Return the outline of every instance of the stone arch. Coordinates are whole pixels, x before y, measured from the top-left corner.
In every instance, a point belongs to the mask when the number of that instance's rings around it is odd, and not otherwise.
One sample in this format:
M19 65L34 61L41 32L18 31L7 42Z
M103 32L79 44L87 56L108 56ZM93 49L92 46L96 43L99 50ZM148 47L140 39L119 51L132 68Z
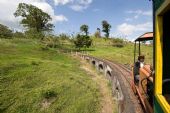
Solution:
M103 64L99 64L98 68L100 69L98 70L103 70L104 68Z
M110 71L108 69L106 72L106 77L110 82L112 78L112 75Z
M89 59L91 58L87 57L84 59L88 62L91 60Z
M96 61L94 60L92 60L92 64L95 65L96 65Z
M111 72L109 71L107 71L106 74L107 75L110 77L112 76Z

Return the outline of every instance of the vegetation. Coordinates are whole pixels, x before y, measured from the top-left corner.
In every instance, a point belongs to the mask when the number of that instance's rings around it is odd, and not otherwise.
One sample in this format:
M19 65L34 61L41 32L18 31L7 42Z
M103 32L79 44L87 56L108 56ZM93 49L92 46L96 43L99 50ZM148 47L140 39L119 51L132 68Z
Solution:
M109 38L109 37L111 26L106 20L103 20L102 23L102 30L105 34L105 37L108 38Z
M88 34L88 29L89 29L88 25L84 25L86 24L82 25L81 24L80 31L84 32L87 37Z
M113 42L112 41L114 40L110 39L106 40L101 38L93 38L93 46L90 48L89 49L88 54L98 57L108 59L112 61L115 61L119 63L124 64L128 66L130 68L133 63L134 49L134 43L126 42L124 40L124 46L120 48L120 47L113 46ZM141 54L145 56L145 63L153 65L152 64L153 54L152 50L153 52L153 46L151 45L145 46L147 45L141 44ZM137 56L138 52L138 50L136 54ZM136 58L137 60L137 57Z
M53 48L55 48L60 44L59 39L52 36L46 36L48 37L44 37L41 41L44 46L45 46L44 49Z
M13 30L10 30L7 26L0 24L0 38L12 38L12 34L13 36L12 31Z
M75 47L78 48L79 48L80 51L80 48L89 48L92 44L92 40L89 36L85 35L80 35L79 33L76 37L76 39L74 41Z
M106 40L103 38L99 38L91 37L92 41L92 45L88 48L82 48L81 51L88 53L90 55L101 58L108 59L112 61L120 63L126 65L130 68L133 63L134 57L133 59L134 53L134 43L130 42L127 41L119 38L109 38ZM153 65L152 61L153 59L153 47L154 46L150 45L141 44L141 54L145 56L145 63ZM68 51L75 50L71 42L70 44L66 44L61 47ZM136 51L136 58L137 60L138 51Z
M133 62L133 43L127 42L119 38L109 38L111 26L106 20L102 21L102 30L105 34L106 40L102 38L100 28L98 28L94 36L96 37L89 36L89 26L84 24L85 25L80 26L80 31L84 33L71 37L67 34L53 35L46 32L52 31L53 25L49 22L53 19L49 15L38 8L32 5L20 3L14 15L22 17L21 24L26 28L26 32L13 32L6 26L0 24L0 46L1 44L0 53L1 53L0 58L0 112L5 113L79 113L97 113L101 111L101 95L105 94L105 92L102 93L103 90L109 93L109 91L106 87L105 89L106 84L100 84L103 79L99 79L93 71L89 71L88 67L80 67L80 61L69 55L71 54L66 54L65 51L78 50L74 47L87 51L90 55L115 61L130 66ZM145 62L152 64L152 46L146 46L142 43L141 46L142 53L146 58ZM87 71L96 76L96 78L87 75ZM100 85L105 85L104 88ZM106 99L110 100L112 97ZM11 38L13 39L6 39Z
M41 48L43 47L39 41L35 39L27 39L15 38L11 40L7 39L0 39L0 46L1 44L0 53L0 90L0 112L3 113L56 113L98 113L100 109L99 100L99 94L98 87L95 82L93 82L90 76L87 76L86 72L81 69L79 61L71 57L60 52L59 49L51 49L45 50Z
M89 35L88 37L88 25L83 24L85 25L80 26L80 30L86 34L84 35L78 34L74 40L75 47L79 49L80 51L80 48L85 48L85 49L90 47L92 44L92 39L91 39Z
M100 28L97 28L97 30L94 35L96 38L101 38L101 33Z
M115 47L124 47L125 45L125 41L123 39L119 38L114 38L110 41L112 41L112 45Z
M24 33L16 31L17 32L13 33L13 37L20 38L26 38Z
M60 44L63 44L61 45L70 43L71 39L69 35L62 33L63 34L58 34L60 35L54 38L58 38L60 42Z
M40 9L35 6L26 4L27 3L20 3L18 6L18 7L15 13L14 12L15 17L21 16L22 18L21 24L28 29L29 32L27 33L31 32L32 33L33 31L33 34L37 32L38 33L46 31L51 31L53 27L53 24L52 24L48 22L52 20L52 19L49 14L48 14L44 12Z

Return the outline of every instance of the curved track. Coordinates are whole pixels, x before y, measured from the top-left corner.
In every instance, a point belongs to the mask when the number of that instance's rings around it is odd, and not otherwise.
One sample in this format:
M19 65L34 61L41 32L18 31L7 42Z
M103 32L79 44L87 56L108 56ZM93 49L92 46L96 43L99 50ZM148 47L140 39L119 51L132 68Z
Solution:
M116 99L118 103L118 105L119 113L143 113L143 111L140 103L139 102L138 98L134 93L132 89L131 84L133 80L133 78L130 70L123 66L123 65L116 63L113 62L108 60L98 58L86 55L80 55L82 58L86 60L93 65L101 72L102 72L106 75L106 79L107 78L111 81L112 85L112 89L113 95ZM102 63L103 68L101 70L100 67Z

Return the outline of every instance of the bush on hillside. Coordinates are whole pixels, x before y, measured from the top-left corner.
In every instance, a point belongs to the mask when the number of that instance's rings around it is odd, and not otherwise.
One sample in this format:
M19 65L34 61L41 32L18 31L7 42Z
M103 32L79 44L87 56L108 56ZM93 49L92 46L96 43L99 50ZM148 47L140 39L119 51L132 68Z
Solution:
M70 38L70 36L64 33L63 33L58 36L57 37L59 40L61 45L62 44L63 45L64 44L71 41Z
M56 97L57 95L57 93L55 91L51 90L47 90L42 92L42 96L47 99L49 99L53 97Z
M125 44L123 39L119 38L113 38L112 41L112 46L122 48L120 47L124 47Z
M24 33L16 31L17 32L13 33L13 37L20 38L26 38Z
M80 48L89 48L92 44L92 40L89 36L85 35L80 35L79 33L76 37L76 39L74 41L75 47L78 48L79 48L80 51Z
M42 32L38 32L34 29L31 29L25 32L26 38L37 39L43 39L44 38L44 34Z
M7 26L0 24L0 38L12 38L13 35L12 30L10 30Z
M41 41L45 46L46 48L50 47L48 48L56 48L57 46L58 44L59 46L59 41L56 37L50 36L46 37L44 37Z
M97 31L94 33L95 38L96 37L97 38L101 38L101 33Z

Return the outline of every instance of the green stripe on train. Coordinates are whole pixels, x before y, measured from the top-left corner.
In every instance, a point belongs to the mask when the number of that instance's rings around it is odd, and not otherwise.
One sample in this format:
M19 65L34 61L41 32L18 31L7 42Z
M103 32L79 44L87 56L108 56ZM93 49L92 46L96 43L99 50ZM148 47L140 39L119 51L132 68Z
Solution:
M163 110L155 97L154 98L154 113L164 113Z
M155 0L155 10L154 8L155 12L161 5L165 0Z

